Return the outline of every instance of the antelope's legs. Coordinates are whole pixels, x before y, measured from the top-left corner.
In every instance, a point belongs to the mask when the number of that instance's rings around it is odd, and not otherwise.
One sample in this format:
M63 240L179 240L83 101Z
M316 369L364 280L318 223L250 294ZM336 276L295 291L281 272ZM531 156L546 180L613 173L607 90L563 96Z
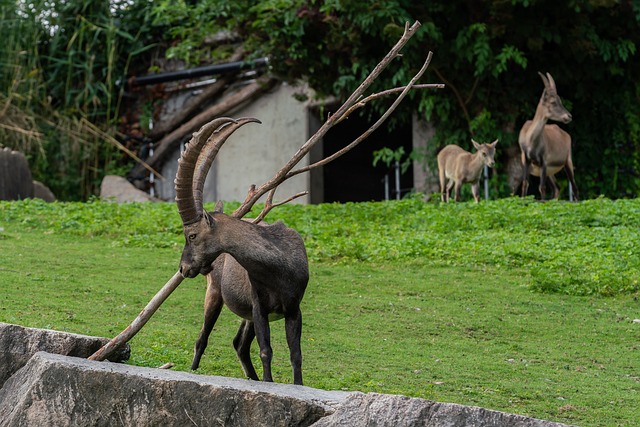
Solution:
M213 277L213 273L206 275L208 284L205 298L204 309L204 323L198 338L195 344L194 353L191 369L194 370L198 369L201 358L208 344L208 339L210 334L213 329L221 311L223 304L223 300L220 287L220 283Z
M258 381L259 379L251 360L250 351L251 344L255 336L254 324L250 321L243 319L239 329L233 341L233 344L244 372L247 378Z
M287 341L290 352L290 359L293 371L294 384L301 385L303 384L302 379L302 359L301 344L302 316L299 308L294 314L285 317L285 328Z

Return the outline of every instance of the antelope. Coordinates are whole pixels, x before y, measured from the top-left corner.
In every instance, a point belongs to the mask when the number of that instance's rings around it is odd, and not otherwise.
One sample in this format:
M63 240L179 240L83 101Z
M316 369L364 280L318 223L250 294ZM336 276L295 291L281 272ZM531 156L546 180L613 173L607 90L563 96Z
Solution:
M217 204L214 212L209 213L203 210L202 192L207 173L219 149L233 132L245 124L260 121L252 118L237 119L219 118L206 125L193 138L180 158L176 179L176 202L183 226L186 241L180 263L180 272L186 279L202 274L208 279L204 308L204 323L195 345L195 353L191 368L196 370L208 343L208 339L224 304L234 313L243 319L233 344L245 374L250 379L259 380L250 357L250 346L255 337L259 343L264 381L273 381L271 370L272 350L270 343L270 321L284 318L286 335L293 372L294 384L302 384L302 357L300 344L302 324L300 305L309 279L308 261L305 246L300 235L280 222L272 225L258 225L224 214L221 202Z
M553 198L559 198L560 191L554 175L563 168L570 182L575 200L579 198L574 176L574 169L571 154L571 136L555 124L547 124L548 120L558 121L566 124L572 122L572 116L566 109L557 93L555 81L549 73L544 74L538 73L542 79L545 87L537 107L533 120L526 121L520 130L518 142L521 150L522 176L522 198L527 195L529 184L529 174L540 177L539 189L541 200L545 200L547 180L553 189Z
M439 173L441 196L442 202L448 202L450 198L449 194L452 187L454 187L454 199L457 203L460 199L460 191L463 183L471 183L473 196L476 203L479 203L479 180L484 166L493 167L495 164L495 147L498 142L497 138L494 142L487 144L480 144L471 138L473 145L477 151L473 154L456 145L451 144L446 146L438 153L437 158Z
M302 384L300 339L301 335L301 315L300 306L309 278L306 250L302 239L298 233L281 223L266 225L260 223L271 209L306 194L301 192L279 202L272 201L278 186L289 178L322 166L351 150L382 125L412 89L441 89L443 84L416 84L431 62L433 54L429 52L423 65L405 86L390 89L364 96L372 84L387 66L399 56L400 51L421 25L417 20L413 25L405 24L405 31L400 39L357 88L336 111L329 115L324 123L269 180L258 186L251 185L244 201L230 216L225 214L221 203L217 203L213 213L205 212L203 205L203 186L208 171L220 148L234 131L248 123L259 123L258 119L248 118L238 119L218 118L202 126L193 136L179 162L175 185L178 210L182 221L185 243L178 270L155 295L128 327L89 357L90 360L103 360L134 336L185 278L193 278L202 273L207 279L207 290L204 307L205 312L203 326L196 342L192 368L197 369L222 306L226 305L243 319L233 343L244 371L249 378L257 380L257 375L249 357L250 345L255 337L258 341L263 369L263 381L272 381L270 335L269 321L284 318L295 384ZM330 129L347 118L353 112L373 100L396 94L396 99L369 129L332 155L307 165L296 167L325 136ZM260 198L266 195L264 207L251 223L242 219Z

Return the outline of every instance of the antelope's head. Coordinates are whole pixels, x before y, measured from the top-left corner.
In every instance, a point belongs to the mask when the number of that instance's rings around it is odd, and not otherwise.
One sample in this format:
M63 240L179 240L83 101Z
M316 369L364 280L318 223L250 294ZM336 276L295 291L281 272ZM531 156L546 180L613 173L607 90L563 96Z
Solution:
M563 105L561 100L557 93L556 85L552 76L547 72L545 77L542 73L538 73L542 79L545 86L540 102L540 105L544 108L545 116L548 119L564 123L566 124L572 122L572 116Z
M473 145L480 154L483 160L484 164L490 167L495 167L495 148L498 142L497 138L494 142L485 144L481 144L472 139Z
M180 263L180 271L184 278L192 278L200 274L207 274L211 271L213 262L223 251L225 237L221 231L224 220L222 213L222 204L218 203L213 214L206 212L203 207L203 190L207 174L216 155L229 136L240 127L251 122L260 123L258 119L250 118L235 119L227 118L218 118L204 126L199 131L194 133L179 161L175 184L177 206L182 221L184 234L186 240Z

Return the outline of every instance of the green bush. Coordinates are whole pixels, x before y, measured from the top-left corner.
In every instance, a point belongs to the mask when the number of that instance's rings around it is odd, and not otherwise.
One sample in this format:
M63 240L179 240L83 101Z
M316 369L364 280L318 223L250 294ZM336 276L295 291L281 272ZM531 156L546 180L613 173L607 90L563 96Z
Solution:
M638 293L640 285L640 201L599 199L576 203L554 201L542 203L530 199L510 198L480 204L425 202L418 199L384 202L282 206L271 212L267 220L272 221L280 220L299 231L305 240L310 260L319 263L369 263L380 265L386 262L419 260L437 266L484 267L488 268L504 266L523 269L530 274L522 280L535 291L582 295L596 295L607 296ZM107 236L118 246L156 248L175 247L178 251L183 243L182 229L175 205L171 203L147 204L134 203L120 204L97 201L47 204L36 199L17 202L0 202L0 224L15 231L23 227L48 233L67 233L80 237ZM238 204L227 204L228 213Z

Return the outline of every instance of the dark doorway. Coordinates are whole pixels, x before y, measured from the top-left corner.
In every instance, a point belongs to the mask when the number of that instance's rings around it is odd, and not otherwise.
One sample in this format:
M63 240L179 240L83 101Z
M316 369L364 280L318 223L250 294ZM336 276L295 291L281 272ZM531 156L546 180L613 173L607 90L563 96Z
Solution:
M405 157L412 151L412 133L411 126L396 126L392 131L385 123L357 146L352 150L324 166L322 171L323 189L322 202L345 202L378 201L385 199L384 176L388 174L391 199L395 199L395 172L380 161L373 167L374 151L387 147L395 150L400 147L404 147ZM368 121L367 116L355 113L347 119L330 130L323 139L323 157L330 156L353 141L366 131L377 116ZM405 194L413 188L413 173L411 165L400 179L401 196Z

